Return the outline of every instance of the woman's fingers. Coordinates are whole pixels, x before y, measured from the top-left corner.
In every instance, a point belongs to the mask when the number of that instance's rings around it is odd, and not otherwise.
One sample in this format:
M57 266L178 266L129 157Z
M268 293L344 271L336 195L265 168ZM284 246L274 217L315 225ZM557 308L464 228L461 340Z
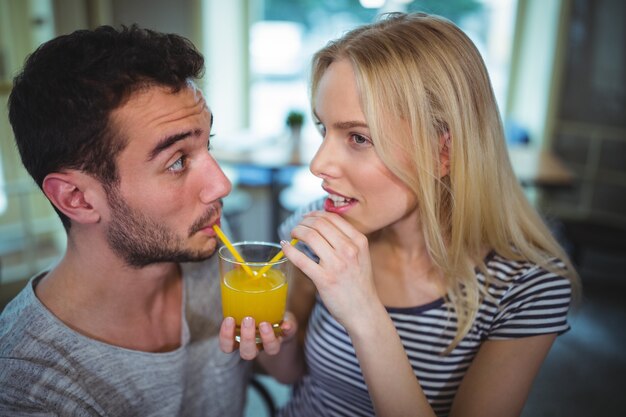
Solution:
M296 248L283 245L284 252L291 262L310 278L328 309L344 326L353 321L354 312L369 305L377 296L374 285L367 237L357 230L348 222L335 213L313 212L305 217L292 231L292 236L302 241L320 258L318 264Z
M292 230L292 235L302 240L311 246L324 243L329 245L329 249L333 250L342 247L345 243L349 241L349 237L344 233L342 229L333 223L330 218L322 215L310 214L302 219L302 221Z
M281 340L275 336L274 330L271 324L267 322L263 322L259 324L259 333L262 341L263 349L267 354L271 355L275 355L279 353L281 344Z
M327 222L331 224L339 231L348 239L352 241L356 240L360 240L364 235L360 232L350 223L345 219L339 215L335 213L331 213L323 211L315 211L306 214L302 220L311 219L322 219Z
M226 353L232 353L237 347L237 343L235 340L235 334L236 328L235 321L233 317L226 317L223 321L221 327L220 326L219 341L220 349Z
M225 318L220 328L219 339L220 349L226 353L231 353L238 349L242 358L246 360L252 360L256 358L261 350L265 351L268 355L275 355L279 353L282 343L293 338L297 332L297 323L293 314L287 311L281 327L281 336L277 337L271 324L267 322L261 322L256 329L253 317L247 317L242 320L240 331L240 343L235 340L236 329L235 320L231 317ZM257 335L261 340L261 344L257 343Z
M355 229L346 221L336 214L315 212L305 217L292 231L292 236L297 238L306 243L309 247L320 259L319 264L316 264L304 256L298 256L294 250L283 249L290 260L315 282L319 290L323 284L320 280L330 283L342 276L343 278L348 271L360 275L359 271L367 266L369 262L369 255L367 238Z
M240 331L240 338L239 347L241 359L242 358L246 360L251 360L255 359L259 352L259 350L256 341L256 333L255 322L252 317L244 317L241 324Z
M298 225L293 232L294 236L299 233L303 234L302 239L307 243L315 245L325 241L329 246L310 247L321 257L335 255L342 259L355 256L360 252L364 252L368 249L367 240L365 236L339 215L333 213L319 212L314 212L305 217L299 226L304 229L298 229ZM320 239L314 239L316 231L320 235ZM317 248L321 251L317 253ZM311 239L310 243L307 239Z
M283 341L288 341L292 339L296 335L298 326L296 318L294 314L289 311L285 311L284 319L280 326L281 330L282 338Z

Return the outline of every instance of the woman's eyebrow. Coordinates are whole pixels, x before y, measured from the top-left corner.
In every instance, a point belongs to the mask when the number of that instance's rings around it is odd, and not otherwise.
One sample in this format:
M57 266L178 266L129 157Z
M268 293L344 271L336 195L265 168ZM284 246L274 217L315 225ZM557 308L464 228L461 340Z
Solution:
M343 121L332 123L332 127L336 129L343 129L343 130L347 129L356 128L354 127L370 128L366 122L357 120L351 121ZM313 110L312 113L316 123L321 123L321 121L315 110Z
M342 122L337 122L333 123L333 127L337 129L349 129L357 127L367 128L369 127L366 122L360 121L340 121Z

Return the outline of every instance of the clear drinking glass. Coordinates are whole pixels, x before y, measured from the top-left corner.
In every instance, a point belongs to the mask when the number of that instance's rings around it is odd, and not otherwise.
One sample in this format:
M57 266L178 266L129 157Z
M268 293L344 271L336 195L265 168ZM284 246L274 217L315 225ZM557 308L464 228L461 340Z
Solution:
M236 340L240 342L240 328L243 318L249 316L254 318L257 328L257 343L261 342L258 330L258 323L267 322L271 324L276 335L280 334L280 326L284 317L289 279L291 272L291 265L287 258L282 258L270 264L269 262L281 249L279 244L264 242L251 242L245 241L232 244L246 262L237 261L225 245L218 250L223 313L224 317L233 317L236 322ZM263 273L258 272L268 265L272 266ZM248 271L244 269L244 264L248 267Z

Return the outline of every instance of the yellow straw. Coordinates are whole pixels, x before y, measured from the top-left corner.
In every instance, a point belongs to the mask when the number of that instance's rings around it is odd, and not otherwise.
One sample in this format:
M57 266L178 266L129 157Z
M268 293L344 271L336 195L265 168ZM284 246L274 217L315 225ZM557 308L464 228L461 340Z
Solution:
M220 239L229 250L235 259L239 262L246 273L252 277L256 276L253 272L245 263L246 262L238 252L223 232L217 224L213 225L214 230Z
M274 263L281 259L284 255L283 251L281 250L269 261L268 265L266 265L258 271L258 276L262 276L265 273L272 267ZM298 239L293 238L290 243L293 247L298 241Z

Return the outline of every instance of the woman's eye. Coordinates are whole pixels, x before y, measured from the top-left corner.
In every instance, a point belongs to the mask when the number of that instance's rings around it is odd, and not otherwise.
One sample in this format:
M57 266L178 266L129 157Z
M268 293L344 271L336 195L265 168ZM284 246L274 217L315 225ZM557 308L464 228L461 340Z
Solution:
M365 137L361 135L356 134L352 134L351 137L352 141L356 144L362 145L363 144L371 144L371 141Z
M322 123L318 122L316 123L316 127L322 137L325 137L326 135L326 129L324 125Z
M173 164L168 167L168 170L172 172L181 172L185 167L185 162L186 156L182 156L176 160Z

